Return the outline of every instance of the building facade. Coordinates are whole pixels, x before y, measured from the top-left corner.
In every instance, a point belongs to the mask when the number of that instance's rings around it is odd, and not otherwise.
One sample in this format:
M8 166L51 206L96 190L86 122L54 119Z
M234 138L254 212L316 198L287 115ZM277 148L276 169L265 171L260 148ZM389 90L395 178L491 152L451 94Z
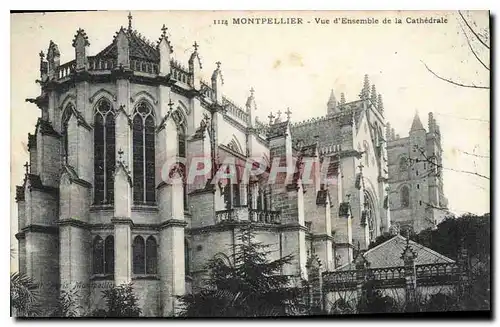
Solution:
M442 159L443 154L440 128L432 113L428 113L428 132L423 126L418 114L416 112L411 126L408 137L400 138L388 124L387 132L389 165L389 177L391 212L392 223L402 228L409 227L416 232L429 228L433 228L442 221L447 213L448 202L443 192Z
M275 258L293 254L294 261L285 268L284 274L307 279L306 263L313 254L321 261L322 270L331 271L352 261L354 245L364 250L377 236L389 231L391 224L389 182L391 159L387 152L386 129L382 99L366 75L358 100L348 102L343 94L338 102L332 90L325 116L303 122L292 123L289 109L284 117L270 113L268 122L259 121L255 116L257 98L252 88L244 108L240 108L223 94L224 82L221 64L216 62L209 83L200 78L202 66L196 42L186 68L176 60L164 26L157 45L148 41L132 28L132 20L129 16L129 27L118 30L111 44L94 56L88 54L89 40L84 30L78 30L73 41L75 59L61 65L58 46L51 40L47 53L40 53L40 96L28 100L42 111L33 134L28 135L29 159L23 184L17 187L19 260L20 270L39 282L46 309L53 308L62 289L78 288L83 311L104 306L101 290L112 285L133 282L145 316L168 316L176 313L176 296L196 290L202 282L208 260L218 258L230 264L238 230L250 222L255 225L258 241L273 245ZM277 164L289 179L284 182L273 180L273 169ZM217 174L235 168L235 178L217 179ZM428 133L418 131L418 140L426 140ZM249 165L258 173L244 174ZM202 173L190 180L192 170ZM303 167L312 167L308 175ZM441 194L437 185L433 192Z

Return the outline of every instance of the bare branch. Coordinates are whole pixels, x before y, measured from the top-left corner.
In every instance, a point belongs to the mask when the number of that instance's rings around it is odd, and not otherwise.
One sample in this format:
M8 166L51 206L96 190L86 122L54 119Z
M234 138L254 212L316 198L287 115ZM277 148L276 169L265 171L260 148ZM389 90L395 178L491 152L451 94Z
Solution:
M437 115L450 117L458 119L474 121L484 122L486 123L490 123L490 120L481 119L475 118L471 118L459 117L454 115L438 113L434 113Z
M490 49L489 45L487 45L475 31L469 24L468 22L460 11L458 11L459 14L466 25L469 29L483 46L484 46L488 49Z
M490 89L490 87L488 86L479 86L472 84L473 85L464 84L457 82L453 81L453 80L442 77L437 74L433 71L422 61L421 61L429 72L439 79L449 83L457 86L469 88L484 89Z
M470 42L469 37L463 28L463 27L464 26L460 25L461 28L463 33L464 34L468 45L471 51L477 60L481 63L483 67L489 71L490 71L490 68L481 60L472 46Z
M490 178L484 175L474 172L463 170L446 167L444 167L430 158L426 156L424 149L421 148L417 146L414 147L420 152L420 153L424 158L424 160L422 160L431 165L438 168L461 173L467 174L479 177L488 180L490 180ZM412 162L419 162L420 160L421 159L416 158L418 159L408 159Z
M458 151L467 155L474 156L480 158L485 158L490 159L490 156L475 154L476 153L471 153L458 149Z

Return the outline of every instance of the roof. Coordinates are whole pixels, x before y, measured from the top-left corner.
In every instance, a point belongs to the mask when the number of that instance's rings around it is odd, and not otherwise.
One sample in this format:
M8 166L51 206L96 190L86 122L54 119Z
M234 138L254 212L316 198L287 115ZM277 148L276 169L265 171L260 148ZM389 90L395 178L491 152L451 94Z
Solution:
M419 130L423 130L424 128L422 123L419 117L418 113L416 113L413 120L412 125L410 130L412 131Z
M153 43L148 41L143 37L135 30L123 29L127 38L129 42L129 54L130 58L144 60L156 63L159 63L160 57L159 51ZM115 59L117 56L117 45L115 41L117 37L115 37L112 43L98 53L95 57L102 58L111 59Z
M365 259L370 263L370 268L385 268L403 266L405 266L401 256L407 245L407 239L400 235L397 235L381 244L365 252L364 255ZM441 263L453 263L455 261L428 248L420 244L410 240L409 243L410 247L417 255L415 262L417 266L419 265ZM335 270L355 270L355 263L349 263Z

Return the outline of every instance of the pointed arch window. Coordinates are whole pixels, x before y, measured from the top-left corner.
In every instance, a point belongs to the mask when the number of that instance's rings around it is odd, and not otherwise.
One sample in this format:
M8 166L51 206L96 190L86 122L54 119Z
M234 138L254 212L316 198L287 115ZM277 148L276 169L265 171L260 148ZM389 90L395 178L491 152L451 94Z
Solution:
M399 163L399 169L402 173L403 172L408 170L408 159L404 156L400 158Z
M362 217L363 222L368 224L369 238L370 242L375 240L375 214L374 205L371 197L368 192L364 191L364 207L363 216L365 217Z
M64 162L65 163L69 162L68 161L69 150L68 133L68 127L69 121L73 110L73 106L74 105L71 104L67 105L63 112L61 119L62 139L63 147L62 151Z
M156 240L153 236L149 236L145 242L142 236L135 236L133 243L133 273L140 275L146 274L150 275L157 274L157 244Z
M114 185L115 155L115 114L110 102L106 99L101 99L97 104L94 115L94 204L110 204L114 203Z
M157 272L157 244L155 239L153 236L149 236L146 242L146 273L149 274L156 274Z
M113 274L114 272L114 237L112 236L107 236L105 240L105 258L104 262L105 266L105 274Z
M143 100L135 108L132 120L133 122L133 193L134 203L139 204L155 204L155 124L153 107Z
M145 272L145 244L144 239L140 236L136 236L133 243L133 273L136 274L144 274Z
M93 241L92 256L92 266L93 274L114 274L114 236L107 236L104 241L100 236L96 236Z
M406 186L401 187L400 196L401 207L404 208L408 208L410 203L409 194L409 188Z

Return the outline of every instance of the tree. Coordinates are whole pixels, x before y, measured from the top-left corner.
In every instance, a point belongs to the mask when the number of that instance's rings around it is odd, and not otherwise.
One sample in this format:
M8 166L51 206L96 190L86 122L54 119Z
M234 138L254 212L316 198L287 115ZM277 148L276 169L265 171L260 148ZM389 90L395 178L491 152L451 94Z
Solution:
M106 310L102 309L94 311L92 314L93 317L105 317L109 318L124 317L139 317L142 311L138 305L138 299L133 290L133 286L130 282L129 284L122 284L103 291L103 295L106 301L107 306Z
M11 312L11 316L24 317L37 317L41 312L38 302L39 298L38 290L38 286L35 281L26 275L16 272L10 274L10 292Z
M459 24L468 46L475 59L485 71L489 73L490 69L489 65L490 41L490 35L489 26L480 28L475 21L465 17L461 11L458 11L459 19ZM437 78L448 83L461 87L479 89L490 89L489 83L479 84L479 85L474 82L460 82L451 78L444 77L429 68L427 64L423 63L428 71Z
M257 317L295 315L304 313L304 307L301 303L303 293L301 288L293 285L290 277L281 274L282 268L293 260L291 255L272 261L268 260L269 246L255 241L253 225L249 225L243 228L238 236L232 264L216 259L211 259L207 265L209 276L203 288L197 293L181 296L181 316L190 317Z

